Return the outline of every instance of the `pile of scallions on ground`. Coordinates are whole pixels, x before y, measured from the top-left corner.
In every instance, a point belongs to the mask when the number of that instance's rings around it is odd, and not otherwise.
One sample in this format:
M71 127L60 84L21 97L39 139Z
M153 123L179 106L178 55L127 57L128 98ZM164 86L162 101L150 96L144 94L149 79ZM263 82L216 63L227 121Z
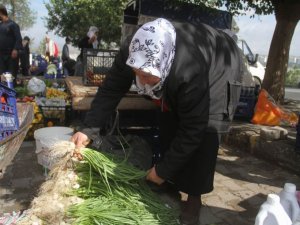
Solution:
M136 168L126 161L128 159L121 159L109 153L98 152L92 149L84 148L82 152L84 160L76 166L76 172L79 178L78 181L80 188L72 190L72 193L84 199L82 203L77 204L70 207L67 213L70 218L74 219L73 224L84 225L100 224L103 225L117 225L128 224L153 225L158 224L173 225L178 224L177 219L177 213L176 209L172 208L161 200L157 194L152 192L145 182L145 178L146 172Z

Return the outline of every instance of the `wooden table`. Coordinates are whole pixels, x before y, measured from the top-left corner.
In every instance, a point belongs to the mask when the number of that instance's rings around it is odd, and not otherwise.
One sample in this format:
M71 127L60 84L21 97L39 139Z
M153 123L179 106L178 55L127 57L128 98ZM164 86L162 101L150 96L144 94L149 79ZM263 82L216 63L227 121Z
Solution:
M98 87L92 86L84 86L83 84L82 77L70 76L66 77L65 81L72 98L72 106L73 110L89 110L92 102L96 94ZM138 94L129 93L124 97L122 98L117 108L120 110L148 110L155 109L157 106L151 101L146 99Z

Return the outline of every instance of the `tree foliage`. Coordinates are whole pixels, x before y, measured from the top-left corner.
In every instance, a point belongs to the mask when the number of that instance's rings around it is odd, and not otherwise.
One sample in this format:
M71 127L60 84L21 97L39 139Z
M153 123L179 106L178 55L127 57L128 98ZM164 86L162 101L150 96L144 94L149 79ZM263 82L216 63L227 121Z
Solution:
M235 15L246 14L244 13L250 10L254 10L255 14L260 15L268 15L273 13L274 9L272 2L272 0L260 0L256 1L250 0L207 0L209 1L201 0L182 0L180 1L185 2L197 4L204 4L207 6L219 8L224 7L226 7L228 11Z
M9 17L13 20L19 25L21 30L24 30L29 28L32 27L36 20L36 13L37 12L32 9L31 10L30 4L28 0L2 0L1 4L5 5L8 11Z
M109 42L116 41L118 44L121 32L121 27L124 5L128 0L70 0L67 1L63 0L51 0L45 5L48 11L48 16L45 18L47 23L47 28L54 31L57 34L62 37L70 36L73 43L77 43L79 39L85 36L90 26L95 26L101 29L99 33L102 41Z
M274 14L276 19L276 25L269 52L265 76L263 82L262 87L266 89L275 100L282 103L284 99L284 88L285 78L287 71L288 60L291 41L297 24L300 19L300 0L255 0L257 1L249 0L212 0L208 1L200 0L181 0L183 1L197 4L208 3L216 7L220 7L224 6L235 15L242 14L250 10L254 11L253 17L256 15L267 15Z
M266 74L262 85L272 96L275 100L281 102L284 98L284 84L287 68L290 45L295 28L300 18L300 4L299 0L211 0L169 0L175 3L178 2L185 2L219 8L225 7L234 15L240 15L251 10L253 15L267 15L274 14L277 21L270 48L269 55L266 67ZM87 33L89 26L94 25L100 28L100 33L104 41L109 42L114 41L119 43L124 5L129 0L51 0L46 6L49 14L46 19L48 29L53 30L60 36L69 36L73 38L74 43Z
M300 69L295 67L295 68L289 70L287 73L285 81L285 85L293 87L298 87L298 86L300 83Z

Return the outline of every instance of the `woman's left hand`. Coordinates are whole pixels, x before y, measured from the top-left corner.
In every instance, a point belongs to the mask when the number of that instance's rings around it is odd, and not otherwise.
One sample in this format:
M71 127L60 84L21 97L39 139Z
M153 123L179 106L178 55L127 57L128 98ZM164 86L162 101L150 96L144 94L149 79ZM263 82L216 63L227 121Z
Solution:
M152 167L148 172L146 179L150 181L159 185L161 185L165 180L158 176L156 172L155 167Z

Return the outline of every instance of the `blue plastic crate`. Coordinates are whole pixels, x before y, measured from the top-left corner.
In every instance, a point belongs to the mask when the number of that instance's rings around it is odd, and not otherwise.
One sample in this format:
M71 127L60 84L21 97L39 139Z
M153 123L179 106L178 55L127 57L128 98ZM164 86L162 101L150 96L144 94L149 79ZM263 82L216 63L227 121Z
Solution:
M256 104L257 99L253 97L240 97L240 99L237 107L235 113L234 117L237 118L251 119L254 113L254 109Z
M36 70L32 71L31 70L31 74L32 76L43 75L45 72L46 74L48 64L45 58L40 55L36 55L38 56L34 56L33 61L33 66L37 67L36 68Z
M241 90L241 93L238 105L237 106L234 116L235 119L242 119L249 120L253 117L255 106L257 101L258 91L258 87L249 87L243 86Z
M16 92L12 89L9 88L1 83L0 84L0 97L1 95L0 104L0 141L4 139L12 134L19 129L19 123L17 110L16 101Z
M45 79L59 79L64 78L64 76L59 70L57 74L56 75L56 76L53 74L49 74L45 73L44 76Z

